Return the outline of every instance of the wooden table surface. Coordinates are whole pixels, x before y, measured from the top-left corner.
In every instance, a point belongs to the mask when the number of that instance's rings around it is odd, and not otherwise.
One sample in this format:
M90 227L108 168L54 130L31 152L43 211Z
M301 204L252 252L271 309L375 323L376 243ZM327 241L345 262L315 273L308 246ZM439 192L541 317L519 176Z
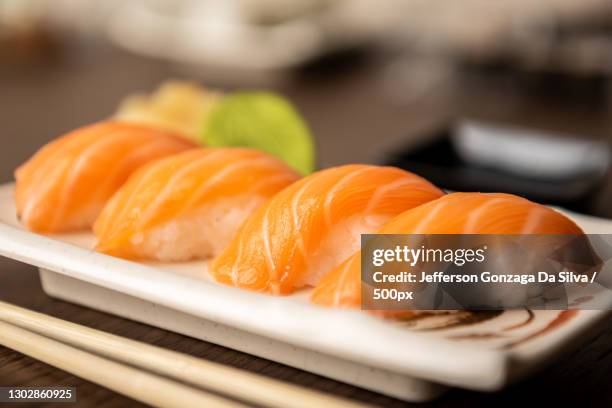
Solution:
M183 72L169 64L138 58L97 43L69 43L59 59L33 64L0 62L0 123L1 127L0 181L9 181L14 167L30 155L36 147L67 130L99 119L111 113L118 100L129 92L150 89L165 78L183 76ZM445 124L457 111L452 98L440 92L406 106L390 101L381 88L379 66L361 62L360 67L335 73L311 72L296 80L273 86L294 99L312 125L320 150L320 165L325 166L351 161L374 161L395 143L418 142L418 135ZM243 353L49 298L41 289L37 271L29 266L0 258L0 299L84 325L305 386L381 406L411 406L406 403ZM594 338L532 378L498 393L486 394L453 389L434 403L418 406L473 406L570 403L594 406L612 406L612 318L602 324ZM78 407L125 407L139 404L113 392L0 346L0 386L77 386ZM583 125L602 133L609 128L608 114L572 112L562 116L568 127ZM234 87L234 83L230 78L208 80L204 69L197 78L224 88ZM488 115L499 116L504 104L499 102L482 104ZM557 117L543 108L533 115L533 110L522 107L537 122L548 116ZM469 108L476 109L475 98Z

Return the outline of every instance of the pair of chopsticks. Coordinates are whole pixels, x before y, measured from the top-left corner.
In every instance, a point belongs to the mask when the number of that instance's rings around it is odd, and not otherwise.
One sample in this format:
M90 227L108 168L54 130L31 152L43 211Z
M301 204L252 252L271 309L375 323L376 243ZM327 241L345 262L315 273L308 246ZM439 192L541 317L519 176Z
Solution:
M167 407L242 407L245 403L277 408L286 407L306 408L322 406L334 408L356 407L360 404L244 371L89 328L15 306L4 302L0 302L0 344L134 399L153 406Z

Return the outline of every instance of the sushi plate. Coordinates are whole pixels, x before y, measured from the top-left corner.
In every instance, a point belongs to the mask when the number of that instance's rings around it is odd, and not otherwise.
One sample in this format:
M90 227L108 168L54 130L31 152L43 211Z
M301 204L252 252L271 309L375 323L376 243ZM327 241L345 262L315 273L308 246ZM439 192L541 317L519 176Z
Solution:
M39 267L44 290L51 296L225 346L404 400L423 401L434 399L451 386L483 391L495 391L536 371L595 333L599 322L607 316L607 312L597 310L537 311L526 310L475 312L460 311L424 316L399 322L384 321L359 311L325 309L309 304L306 291L285 297L274 297L219 285L210 279L204 262L172 264L129 262L92 251L93 237L90 233L43 236L24 230L15 218L12 183L0 186L0 255ZM589 233L612 233L612 221L573 214L568 214Z

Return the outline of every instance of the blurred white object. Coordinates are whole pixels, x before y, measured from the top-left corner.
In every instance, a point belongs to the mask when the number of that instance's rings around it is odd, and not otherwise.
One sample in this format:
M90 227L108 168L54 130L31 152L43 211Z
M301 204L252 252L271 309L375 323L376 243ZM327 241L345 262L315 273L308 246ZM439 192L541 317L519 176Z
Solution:
M267 0L263 1L247 0L185 0L173 2L157 1L132 1L119 8L109 23L108 33L112 41L134 52L184 63L243 70L276 70L296 66L333 49L348 47L360 42L364 37L357 32L347 32L348 24L344 24L337 13L337 3L330 0Z
M530 178L547 178L558 179L587 174L601 175L608 169L611 160L609 146L603 142L584 140L533 130L498 126L477 122L465 122L459 126L452 140L458 152L463 159L471 163L496 169L507 171Z

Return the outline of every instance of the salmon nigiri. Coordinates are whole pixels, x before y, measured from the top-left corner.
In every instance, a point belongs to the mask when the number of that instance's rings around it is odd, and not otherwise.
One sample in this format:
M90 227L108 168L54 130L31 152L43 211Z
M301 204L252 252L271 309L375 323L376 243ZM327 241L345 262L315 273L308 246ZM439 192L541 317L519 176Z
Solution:
M297 174L281 161L261 151L243 148L229 148L207 149L202 148L189 151L148 164L135 173L110 201L94 225L94 231L98 238L97 250L111 255L128 258L140 258L167 261L181 261L214 256L228 243L247 216L276 193L299 178Z
M494 193L452 193L441 198L400 214L379 230L379 234L583 234L582 230L572 221L562 214L550 208L510 194ZM351 308L361 308L361 253L358 252L340 266L334 269L323 278L311 295L312 302L324 306Z
M103 122L78 129L59 138L44 146L29 160L15 171L16 182L15 199L18 217L27 228L34 231L51 233L83 229L90 227L105 204L113 194L127 179L132 172L149 161L180 152L195 147L194 143L174 134L142 126L115 122Z
M360 234L377 231L383 224L399 213L442 196L443 192L421 177L397 168L366 165L346 165L317 172L299 181L278 194L246 221L233 241L211 264L211 272L217 281L257 291L264 291L276 294L287 294L302 287L316 285L321 275L337 265L357 250L360 245Z

